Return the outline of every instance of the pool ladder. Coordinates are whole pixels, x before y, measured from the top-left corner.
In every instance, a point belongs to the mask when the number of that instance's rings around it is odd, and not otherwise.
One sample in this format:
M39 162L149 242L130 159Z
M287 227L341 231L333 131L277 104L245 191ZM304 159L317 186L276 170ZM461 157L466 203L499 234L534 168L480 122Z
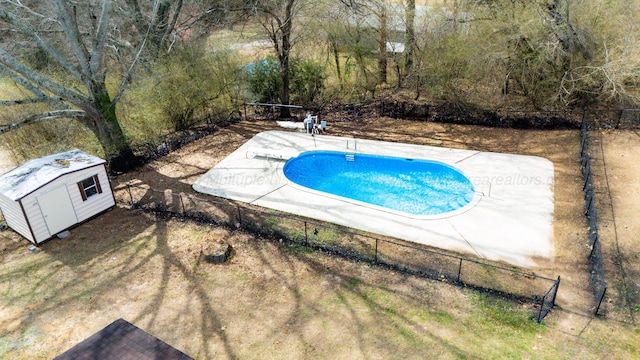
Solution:
M351 162L355 161L355 151L357 150L357 146L356 139L354 139L353 144L353 151L349 151L345 152L345 160L349 162ZM348 139L347 142L347 150L350 150L350 143Z
M345 160L349 162L351 162L355 161L355 154L353 153L345 153Z

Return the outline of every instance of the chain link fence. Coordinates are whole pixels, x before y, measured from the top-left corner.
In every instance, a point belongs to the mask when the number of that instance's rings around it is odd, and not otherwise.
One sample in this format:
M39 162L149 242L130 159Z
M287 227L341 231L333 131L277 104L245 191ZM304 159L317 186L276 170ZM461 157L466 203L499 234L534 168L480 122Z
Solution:
M438 251L417 244L395 239L381 237L349 228L299 217L289 214L246 205L242 205L222 199L213 200L200 198L185 194L174 193L170 190L161 191L140 185L126 184L119 184L114 190L118 204L133 208L155 211L237 229L241 228L269 239L276 239L342 256L347 258L379 265L403 272L499 294L535 305L536 309L535 319L540 323L555 304L560 278L551 279L518 269L484 262Z

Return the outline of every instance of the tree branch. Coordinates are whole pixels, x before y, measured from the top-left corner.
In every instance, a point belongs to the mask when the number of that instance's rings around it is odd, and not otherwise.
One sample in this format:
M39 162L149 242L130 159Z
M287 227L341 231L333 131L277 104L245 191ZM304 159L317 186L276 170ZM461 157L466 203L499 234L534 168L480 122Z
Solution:
M29 81L23 77L8 68L1 63L0 64L0 71L10 77L14 82L27 90L37 97L47 97L47 95L37 87Z
M148 31L132 63L128 70L126 75L124 76L117 94L112 100L113 107L118 102L125 90L128 84L131 79L133 72L141 57L144 48L147 42L147 37L150 35Z
M104 51L104 47L106 42L107 28L111 19L112 10L111 1L104 1L102 11L95 36L92 43L92 47L90 64L91 74L98 74L101 68Z
M162 42L160 43L164 44L164 41L165 43L167 37L173 32L177 23L179 15L181 11L183 5L183 1L182 0L178 0L178 3L174 12L173 17L164 34L163 35Z
M19 1L15 2L17 1L4 0L4 2L6 2L36 17L43 19L47 19L47 17L39 13L34 11L21 3Z
M57 61L65 69L78 78L82 78L82 75L79 69L72 64L61 54L37 33L17 19L13 15L8 13L0 6L0 18L16 28L21 32L34 40L37 44Z
M59 110L55 111L51 111L40 114L30 116L19 122L10 124L0 124L0 134L17 129L30 124L33 124L47 121L62 118L70 118L81 119L86 117L86 113L81 110Z
M45 89L81 108L87 108L87 98L83 95L67 88L41 75L30 69L8 54L2 46L0 46L0 69L5 68L13 72L17 75L24 77L24 79Z
M92 78L88 62L89 55L81 40L80 33L78 27L74 6L73 14L66 1L62 0L51 0L52 5L53 5L58 16L59 21L65 33L72 52L78 61L82 74L81 78L86 87L90 87L90 79Z
M0 100L0 106L9 106L16 105L29 104L45 102L59 102L60 100L59 98L49 97L40 97L38 98L19 99L17 100Z

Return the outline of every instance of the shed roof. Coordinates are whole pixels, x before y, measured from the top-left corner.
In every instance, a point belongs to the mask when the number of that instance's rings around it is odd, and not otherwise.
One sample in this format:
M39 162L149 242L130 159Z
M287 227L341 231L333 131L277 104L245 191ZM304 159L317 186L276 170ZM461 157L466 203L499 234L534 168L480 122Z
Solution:
M83 151L78 149L68 151L30 160L12 170L0 176L0 193L14 201L21 199L32 192L58 178L66 174L105 163L106 161Z
M137 327L123 319L118 319L103 329L83 341L62 354L57 356L54 360L70 360L99 359L104 360L119 359L154 360L158 359L169 360L193 360L191 357Z

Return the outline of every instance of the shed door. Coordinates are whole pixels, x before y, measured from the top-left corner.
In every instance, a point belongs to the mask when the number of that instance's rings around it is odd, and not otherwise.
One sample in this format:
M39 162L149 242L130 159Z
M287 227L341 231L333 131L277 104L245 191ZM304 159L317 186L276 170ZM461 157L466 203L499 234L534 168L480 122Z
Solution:
M63 185L48 192L38 195L36 198L42 213L50 235L54 235L77 223L77 219L66 185Z

